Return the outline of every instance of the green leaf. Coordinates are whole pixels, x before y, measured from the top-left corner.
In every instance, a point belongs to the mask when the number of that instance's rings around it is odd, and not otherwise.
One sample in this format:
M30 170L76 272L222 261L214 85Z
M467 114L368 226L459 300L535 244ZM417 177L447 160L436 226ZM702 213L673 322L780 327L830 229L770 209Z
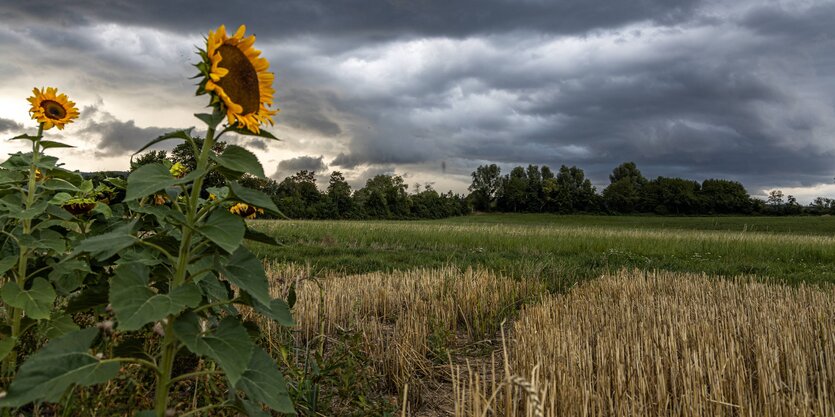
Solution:
M11 213L10 217L20 220L31 220L45 212L50 202L46 200L41 200L29 209L23 210L18 207L14 207L7 204L0 203L9 208Z
M67 334L52 341L22 364L15 379L8 388L6 397L0 400L0 407L19 407L31 402L38 401L57 402L71 385L87 386L105 382L115 377L119 373L120 363L103 363L88 351L98 333L96 328L88 328Z
M153 361L154 359L148 355L148 354L145 350L145 345L146 339L141 335L123 335L120 339L118 343L113 349L113 355L117 357L126 357L147 359Z
M199 227L198 231L214 243L229 253L233 253L240 245L243 240L246 230L246 226L243 219L223 209L213 211L209 217L205 224Z
M211 155L212 159L219 163L222 166L232 171L243 173L247 173L260 178L265 178L263 168L254 153L242 147L234 145L227 145L224 151L221 155Z
M14 171L6 169L0 169L0 184L6 184L10 183L14 184L22 182L25 176L19 171Z
M125 178L118 177L115 177L111 178L106 178L105 181L109 183L118 189L126 189L127 186L127 182Z
M173 185L177 183L178 179L172 176L168 169L163 164L157 163L143 165L131 173L128 178L126 195L124 201L128 201L149 195Z
M245 247L241 246L221 265L221 271L226 279L246 292L254 299L265 305L269 305L271 301L269 290L269 286L263 266L262 262Z
M226 115L222 112L215 108L215 111L211 114L206 113L194 114L195 117L204 122L207 126L215 128L217 127L217 125L223 121ZM203 65L205 68L205 64L201 63L197 65Z
M128 331L140 329L146 324L162 319L170 315L177 314L187 307L195 307L200 303L202 296L200 289L193 283L189 283L176 288L168 294L156 294L148 284L150 276L150 268L142 264L136 263L119 265L111 281L109 300L116 315L119 329Z
M48 339L54 339L75 331L79 330L79 326L73 321L71 316L67 314L62 314L51 318L50 320L41 322L38 324L41 335Z
M37 320L49 318L52 307L57 295L52 286L46 279L38 277L33 281L32 286L29 290L22 289L16 282L12 281L5 284L0 291L0 296L5 302L13 307L23 309L27 316Z
M90 213L93 214L100 214L106 219L110 218L113 214L111 208L107 205L102 203L98 203Z
M214 331L205 334L201 331L200 320L197 315L189 311L175 320L173 327L174 333L185 345L188 349L194 353L212 358L222 367L231 384L235 385L247 368L254 346L245 329L237 319L232 317L225 317Z
M0 342L0 360L3 360L13 349L16 344L17 338L9 336L4 339Z
M180 184L184 184L190 182L200 176L200 171L195 170L182 178L175 178L163 164L157 163L144 165L138 168L129 175L127 182L127 189L124 201L129 201L153 194L161 190Z
M263 209L274 214L280 215L280 212L268 195L260 191L247 188L234 181L230 181L228 184L232 195L239 200L243 202Z
M149 147L160 142L171 139L182 139L188 141L192 140L190 134L190 133L193 128L189 128L187 129L179 130L172 132L166 133L149 142L133 154L133 156L143 151Z
M282 141L276 137L271 133L261 128L259 133L252 132L245 128L239 127L236 125L226 127L225 131L228 131L236 133L240 135L250 136L254 136L273 140Z
M27 243L27 246L35 248L45 249L49 249L59 253L62 253L66 251L66 242L62 234L49 229L42 229L30 235L36 239L34 244Z
M247 229L244 236L245 239L257 242L275 246L280 246L281 244L277 239L269 235L259 231L248 228Z
M76 186L66 180L54 178L50 178L43 183L41 187L47 190L56 191L64 191L77 192L80 190Z
M58 148L73 148L76 146L74 146L60 142L54 141L44 140L42 140L39 142L43 149Z
M0 260L0 274L3 274L9 270L18 263L18 256L6 256Z
M249 399L262 403L281 413L296 414L288 393L285 381L276 364L262 348L256 348L253 352L248 366L239 381L235 384L236 388L246 393Z
M283 326L291 327L295 325L288 303L281 299L274 299L270 302L269 307L257 303L254 307L256 311L270 318Z
M27 134L23 134L7 139L10 140L17 140L22 139L27 140L34 141L38 139L38 136L35 136Z
M88 238L80 242L76 247L73 254L77 254L83 252L88 252L100 260L106 259L114 255L120 251L134 244L138 240L130 233L137 221L135 220L127 224L121 226L110 232Z
M287 302L288 308L291 309L293 308L297 300L296 284L295 280L294 282L292 282L288 291Z
M38 161L39 162L34 165L38 168L45 169L50 171L56 168L58 162L58 158L53 156L45 155L41 155Z
M57 179L61 179L69 182L77 186L83 181L83 177L79 174L62 168L57 168L47 172L47 177Z
M85 285L81 291L68 298L68 303L65 309L66 313L74 313L86 311L96 307L103 307L108 303L109 285L109 281L105 280L95 285Z
M49 279L55 286L58 291L65 295L81 287L85 278L91 271L89 265L85 260L79 259L68 259L52 265L52 271L48 274Z
M50 200L50 204L47 208L46 212L50 215L64 220L68 222L75 219L73 215L61 207L71 196L68 194L63 192L59 192ZM81 232L77 224L71 228L67 228L67 230L75 230Z

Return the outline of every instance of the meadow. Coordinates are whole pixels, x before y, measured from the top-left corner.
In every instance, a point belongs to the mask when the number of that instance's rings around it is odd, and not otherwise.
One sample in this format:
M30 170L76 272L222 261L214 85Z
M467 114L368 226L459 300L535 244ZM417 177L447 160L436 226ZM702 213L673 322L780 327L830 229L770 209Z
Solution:
M273 354L282 358L297 410L304 415L532 416L600 415L831 415L835 398L835 340L835 286L835 220L828 217L708 217L476 215L435 221L252 221L250 227L278 238L284 246L250 245L266 264L274 296L293 298L297 326L288 332L264 321Z
M285 245L277 247L254 245L254 252L262 257L276 261L308 264L315 270L352 274L376 271L407 270L414 267L479 266L513 277L536 277L552 290L564 289L579 281L624 268L656 269L681 272L701 272L724 276L749 275L790 283L835 281L835 250L835 219L828 217L678 217L624 216L484 215L477 215L432 221L255 221L252 226L279 239Z

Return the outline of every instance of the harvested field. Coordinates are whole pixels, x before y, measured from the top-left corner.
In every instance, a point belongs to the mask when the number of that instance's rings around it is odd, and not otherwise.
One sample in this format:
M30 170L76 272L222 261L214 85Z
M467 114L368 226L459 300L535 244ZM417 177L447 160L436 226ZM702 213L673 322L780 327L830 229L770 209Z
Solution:
M495 372L481 372L477 369L456 368L464 380L456 384L457 416L835 416L835 291L832 287L802 286L790 287L758 283L746 279L716 280L703 275L663 273L622 272L585 283L564 295L551 296L540 304L524 309L513 325L506 349L506 366L500 363Z

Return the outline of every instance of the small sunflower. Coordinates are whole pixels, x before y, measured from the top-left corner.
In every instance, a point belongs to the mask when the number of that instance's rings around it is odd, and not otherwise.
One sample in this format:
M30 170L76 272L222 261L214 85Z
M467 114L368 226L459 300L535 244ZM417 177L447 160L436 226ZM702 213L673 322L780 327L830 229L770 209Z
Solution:
M37 89L39 88L33 88L33 96L27 99L32 105L30 112L32 118L40 123L44 123L44 129L47 130L55 126L61 131L66 123L70 123L78 117L79 113L74 102L68 100L68 97L64 94L57 94L57 89L52 87Z
M93 210L96 206L97 202L93 199L81 197L75 197L77 198L72 198L66 201L62 206L64 209L74 215L78 215L87 213Z
M247 219L255 219L258 214L264 214L264 210L255 206L251 206L245 203L237 203L228 209L232 214L236 214Z
M268 72L269 62L260 56L261 52L253 47L255 35L244 37L246 27L242 24L232 37L228 36L224 24L215 31L210 31L207 40L207 47L204 56L205 85L201 88L201 92L209 92L218 97L225 107L227 120L230 125L236 123L240 127L255 133L260 133L260 126L267 123L274 125L272 117L279 111L267 109L273 105L273 95L275 91L272 86L275 74Z

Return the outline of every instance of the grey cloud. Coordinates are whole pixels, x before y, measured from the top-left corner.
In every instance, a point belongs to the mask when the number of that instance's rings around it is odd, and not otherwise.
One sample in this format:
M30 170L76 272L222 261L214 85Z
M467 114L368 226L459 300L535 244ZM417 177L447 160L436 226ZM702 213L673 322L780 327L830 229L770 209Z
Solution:
M282 179L299 171L304 170L315 172L322 174L327 169L327 165L324 162L324 157L322 156L317 157L309 156L301 156L294 158L280 161L275 172L272 177L278 179Z
M231 26L236 22L248 23L256 33L280 36L294 36L312 34L326 34L330 36L346 36L374 40L385 40L400 36L429 35L461 37L478 34L520 30L554 33L581 33L592 29L616 26L635 21L653 21L669 25L684 19L701 3L697 0L646 0L635 2L613 2L605 0L514 1L500 0L380 0L372 2L358 0L334 1L320 0L297 0L250 2L209 2L192 0L173 3L169 1L127 1L81 0L66 4L39 0L30 0L2 6L0 14L6 22L33 20L66 26L78 22L106 21L159 27L172 31L204 32L207 28L207 16L214 16ZM45 8L51 10L49 14L42 13Z
M23 125L13 120L4 118L0 118L0 132L14 132L19 131L23 129Z
M328 106L329 98L323 97L321 92L317 92L311 89L291 88L281 91L281 101L289 104L280 114L281 123L300 129L315 132L325 136L335 136L342 133L341 127L327 115L325 107Z
M130 155L152 140L167 132L178 130L174 128L150 127L138 127L133 120L122 121L105 112L98 109L94 106L89 106L83 109L81 113L87 116L86 125L79 133L92 136L98 139L98 149L97 153L103 156ZM169 141L150 148L155 149L165 147L169 148L173 146Z
M678 175L697 179L723 177L742 181L750 190L783 185L809 185L832 180L835 127L835 62L831 57L835 42L835 5L831 2L802 2L811 6L743 1L734 3L688 0L604 1L403 0L327 2L323 0L237 3L225 2L108 2L81 0L67 5L50 3L53 13L41 15L42 0L0 5L0 19L31 36L35 57L49 65L88 71L96 92L117 89L167 97L193 90L184 77L191 52L181 45L168 52L154 43L155 36L177 38L198 35L222 22L205 19L213 15L231 27L247 22L277 74L278 127L290 127L292 151L317 155L281 161L276 174L304 169L325 170L325 158L347 172L355 185L377 172L434 166L445 160L456 160L456 176L480 163L578 165L601 186L614 165L633 159L647 176ZM165 129L136 127L132 121L101 119L86 129L101 136L103 149L110 154L130 152ZM137 35L136 46L142 58L103 49L97 40L78 33L100 23L115 23L135 29L159 28L159 33ZM10 48L15 62L26 59L30 52ZM0 32L0 44L10 45L13 29ZM257 149L268 149L262 142L249 143ZM144 58L162 54L158 61Z

